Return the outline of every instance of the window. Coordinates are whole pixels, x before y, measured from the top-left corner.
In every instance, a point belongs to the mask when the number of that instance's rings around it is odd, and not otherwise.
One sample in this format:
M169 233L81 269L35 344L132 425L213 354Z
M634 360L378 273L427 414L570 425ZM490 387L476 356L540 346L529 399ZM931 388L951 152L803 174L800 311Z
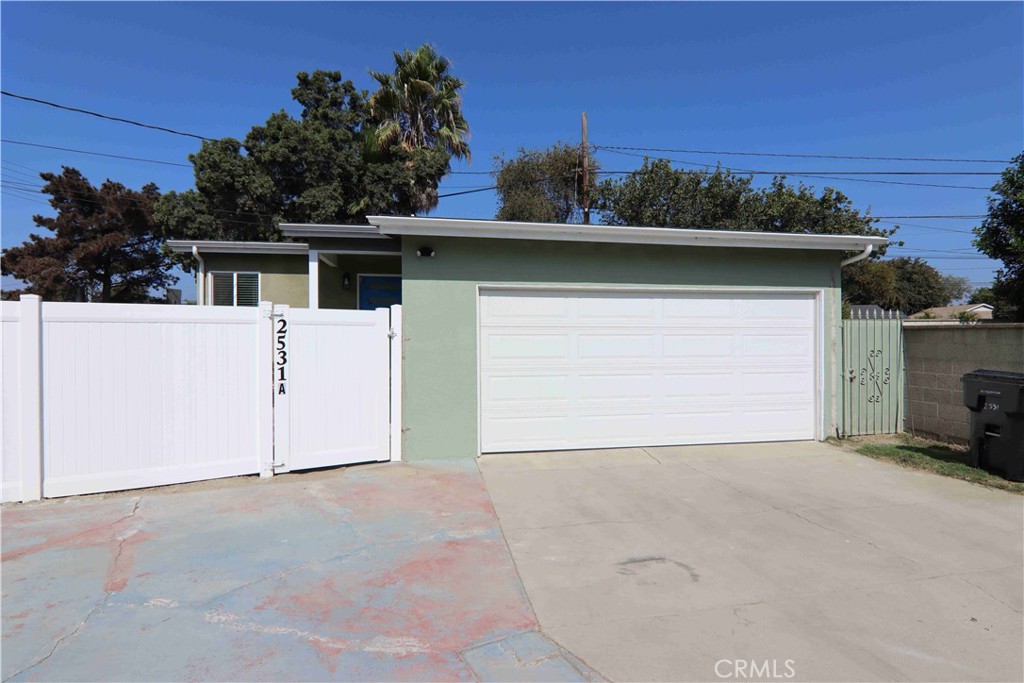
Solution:
M222 272L210 272L211 303L216 306L245 306L254 307L258 305L259 299L259 273Z

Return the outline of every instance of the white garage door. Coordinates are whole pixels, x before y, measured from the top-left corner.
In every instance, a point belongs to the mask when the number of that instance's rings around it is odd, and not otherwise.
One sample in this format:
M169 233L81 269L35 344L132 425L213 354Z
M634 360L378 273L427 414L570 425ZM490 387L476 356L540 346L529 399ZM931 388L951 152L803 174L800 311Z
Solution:
M816 434L816 307L814 295L733 293L664 293L612 291L483 290L480 299L480 380L482 452L494 452L814 439Z

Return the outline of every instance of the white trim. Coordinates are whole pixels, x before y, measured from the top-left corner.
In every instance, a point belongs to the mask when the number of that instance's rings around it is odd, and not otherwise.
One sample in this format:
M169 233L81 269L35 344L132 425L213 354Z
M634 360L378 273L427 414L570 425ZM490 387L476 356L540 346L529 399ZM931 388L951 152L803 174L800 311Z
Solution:
M360 300L359 296L361 284L361 280L364 276L375 277L396 277L401 279L401 274L383 273L356 273L357 278L356 283L355 300L356 310L376 310L374 309L359 309L359 304Z
M391 239L384 235L373 225L310 224L298 224L282 223L278 225L284 236L297 237L323 237L338 238Z
M363 250L346 250L322 249L320 253L326 253L338 255L363 256L401 256L403 252L399 251Z
M822 442L826 437L825 419L826 335L826 296L824 288L788 287L712 286L688 285L611 285L515 283L476 283L475 315L476 335L476 390L477 398L476 413L477 457L482 456L482 391L480 307L480 300L485 290L520 290L570 292L576 291L583 292L670 293L683 294L687 293L788 294L813 296L815 304L815 351L816 355L815 370L815 439Z
M201 241L169 240L164 243L175 253L191 253L194 247L209 253L250 254L291 254L298 255L305 254L308 249L308 245L304 243L293 243L222 241Z
M402 411L403 392L402 375L402 347L403 343L402 306L399 304L390 306L390 459L397 462L402 460L402 428L403 424Z
M886 244L889 240L883 237L844 235L809 235L805 234L638 227L537 223L479 220L384 216L369 216L368 220L379 227L382 233L392 235L408 235L570 241L743 248L769 248L852 251Z
M319 251L319 257L320 261L330 267L334 268L338 268L338 262L336 258L332 258L330 254L323 251Z
M308 252L308 278L307 282L308 300L307 307L314 310L319 308L319 286L320 282L319 273L319 251L310 249Z

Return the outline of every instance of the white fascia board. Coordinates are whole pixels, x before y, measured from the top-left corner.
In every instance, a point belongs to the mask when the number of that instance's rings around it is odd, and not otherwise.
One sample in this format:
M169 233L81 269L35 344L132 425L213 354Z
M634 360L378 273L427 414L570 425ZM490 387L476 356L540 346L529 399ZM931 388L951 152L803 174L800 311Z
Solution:
M803 234L616 226L536 223L499 221L410 217L368 216L368 220L384 234L505 239L518 239L716 247L733 248L763 248L853 251L886 244L889 240L883 237L848 235L809 235Z
M278 226L285 236L296 237L350 238L388 239L387 235L383 235L375 225L345 225L323 224L295 224L283 223Z
M248 242L228 241L203 241L169 240L165 243L173 252L182 253L191 253L194 246L202 253L255 254L292 254L299 255L308 253L308 245L303 243Z

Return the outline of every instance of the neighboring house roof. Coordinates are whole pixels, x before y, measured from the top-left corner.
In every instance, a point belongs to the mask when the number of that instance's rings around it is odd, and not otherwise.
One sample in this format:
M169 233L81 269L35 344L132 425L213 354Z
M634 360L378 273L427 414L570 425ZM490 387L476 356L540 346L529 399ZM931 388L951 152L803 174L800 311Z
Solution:
M867 249L886 244L888 240L884 237L845 235L815 235L782 233L594 225L540 223L440 218L381 216L367 216L368 221L380 228L381 233L393 235L409 235L544 240L699 246L735 248L773 248L850 251Z
M171 250L178 253L191 253L194 246L202 253L221 253L272 254L306 254L308 250L308 245L304 243L276 242L262 242L187 240L169 240L165 243Z
M965 304L963 305L958 305L928 308L915 314L911 318L923 318L944 319L956 318L960 313L972 313L976 315L980 318L990 318L994 309L990 304Z

